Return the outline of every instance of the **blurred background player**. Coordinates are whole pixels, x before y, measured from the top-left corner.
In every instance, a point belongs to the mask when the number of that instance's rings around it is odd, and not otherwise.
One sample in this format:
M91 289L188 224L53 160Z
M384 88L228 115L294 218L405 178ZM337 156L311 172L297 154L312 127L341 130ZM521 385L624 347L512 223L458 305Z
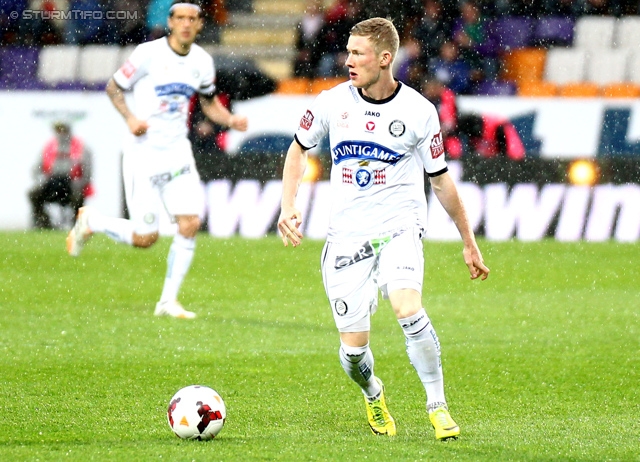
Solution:
M51 218L45 207L48 203L55 203L64 208L70 207L73 211L74 217L83 205L85 198L92 194L91 178L92 168L92 158L91 153L82 139L72 134L70 124L63 122L57 122L53 125L55 136L48 141L44 147L41 158L35 169L36 184L29 192L29 198L32 205L32 215L34 227L40 229L49 229L53 227Z
M374 373L374 356L369 345L372 314L377 310L379 290L388 299L405 336L407 354L423 385L427 396L426 407L438 441L457 437L461 431L450 415L445 397L439 339L422 303L422 289L424 277L424 258L422 240L426 227L427 206L423 178L426 171L436 196L457 227L463 242L463 256L472 279L486 279L490 270L485 266L456 186L448 172L437 111L431 103L410 87L394 79L391 66L398 52L399 38L394 25L386 19L374 18L357 23L351 30L347 45L347 66L350 80L320 94L303 116L287 154L284 168L282 206L278 224L284 244L300 245L303 236L300 230L302 215L295 205L295 198L305 170L308 150L317 145L329 132L333 164L330 179L333 200L327 240L321 256L323 281L340 337L339 359L345 372L363 391L369 425L374 434L396 435L396 424L387 407L383 383ZM429 282L437 285L438 276L430 275Z
M195 3L175 0L170 8L168 21L169 35L137 46L128 61L117 71L107 85L106 91L113 104L125 120L131 134L124 147L123 178L130 219L105 217L86 207L80 209L74 226L67 238L67 249L71 256L77 256L92 233L105 233L114 240L145 249L154 244L159 236L159 216L165 210L177 222L178 231L173 240L168 257L168 265L163 290L154 315L166 315L181 318L194 318L196 313L185 310L177 301L178 293L193 258L195 246L195 238L201 223L200 216L204 208L204 195L187 134L187 120L191 96L198 93L201 108L205 115L218 124L242 131L247 129L247 117L232 114L222 105L216 93L213 58L194 42L203 25L201 6ZM133 89L136 112L132 112L126 104L123 91Z

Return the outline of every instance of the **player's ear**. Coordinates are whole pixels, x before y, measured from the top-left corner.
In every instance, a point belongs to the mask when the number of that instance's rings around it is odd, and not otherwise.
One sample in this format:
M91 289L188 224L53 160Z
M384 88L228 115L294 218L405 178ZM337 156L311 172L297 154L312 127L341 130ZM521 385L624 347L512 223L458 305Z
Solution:
M392 60L392 56L390 52L388 51L383 51L381 54L380 62L380 66L385 67L389 66L391 64Z

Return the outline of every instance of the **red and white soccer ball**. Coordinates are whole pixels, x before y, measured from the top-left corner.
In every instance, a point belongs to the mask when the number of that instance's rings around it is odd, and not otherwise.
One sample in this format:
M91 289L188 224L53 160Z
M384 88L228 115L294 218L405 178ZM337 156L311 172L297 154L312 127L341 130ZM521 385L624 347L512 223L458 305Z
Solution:
M192 385L180 389L171 399L168 407L167 416L170 429L179 437L185 439L208 440L214 438L221 430L224 424L226 416L226 408L223 400L217 392L209 387L197 385Z

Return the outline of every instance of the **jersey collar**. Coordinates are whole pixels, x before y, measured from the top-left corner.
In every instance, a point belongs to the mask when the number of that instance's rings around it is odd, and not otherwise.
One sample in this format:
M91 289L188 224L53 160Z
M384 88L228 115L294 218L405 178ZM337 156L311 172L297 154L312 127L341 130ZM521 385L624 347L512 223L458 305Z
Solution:
M381 100L376 100L371 98L364 95L361 88L357 88L357 90L361 98L367 102L373 104L384 104L392 100L397 95L400 90L401 86L402 88L402 84L400 81L396 80L398 84L393 94L386 98Z

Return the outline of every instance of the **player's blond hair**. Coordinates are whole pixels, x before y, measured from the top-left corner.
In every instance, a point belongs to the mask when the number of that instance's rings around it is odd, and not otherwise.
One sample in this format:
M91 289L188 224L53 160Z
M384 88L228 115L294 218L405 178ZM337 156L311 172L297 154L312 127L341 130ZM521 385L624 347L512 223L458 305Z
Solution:
M385 50L390 52L393 60L397 55L399 47L399 36L397 31L392 22L386 19L377 17L365 20L360 22L353 26L350 32L351 36L357 36L368 37L372 43L376 53L380 53Z

